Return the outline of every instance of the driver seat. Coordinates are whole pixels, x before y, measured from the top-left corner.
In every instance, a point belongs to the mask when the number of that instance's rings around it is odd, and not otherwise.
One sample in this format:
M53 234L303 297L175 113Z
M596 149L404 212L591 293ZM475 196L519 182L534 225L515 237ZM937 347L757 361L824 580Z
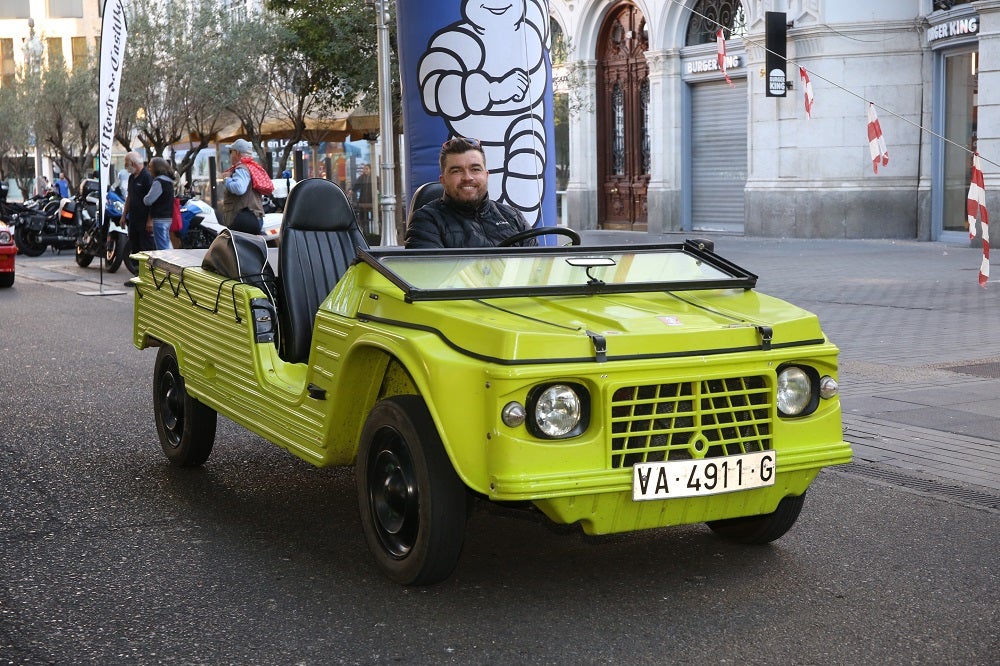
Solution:
M409 209L407 213L405 229L408 233L415 212L425 205L441 197L444 193L444 187L439 181L431 181L420 185L414 192L411 198Z
M279 238L279 279L281 287L282 356L288 363L308 362L315 316L320 305L356 258L358 249L367 249L368 245L361 231L347 195L337 184L321 178L311 178L299 182L288 195Z

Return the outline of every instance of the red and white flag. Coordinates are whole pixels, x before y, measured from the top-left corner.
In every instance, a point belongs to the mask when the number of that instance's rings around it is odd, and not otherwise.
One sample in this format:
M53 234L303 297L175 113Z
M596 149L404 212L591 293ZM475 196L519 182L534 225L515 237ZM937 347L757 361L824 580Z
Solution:
M979 274L979 283L981 287L985 287L989 277L989 247L988 212L985 202L985 188L980 156L977 151L973 156L971 180L967 198L967 215L970 239L976 238L976 221L978 216L982 230L982 237L983 257Z
M803 84L805 109L808 117L811 119L811 111L814 99L813 91L810 80L805 68L801 67L799 68L801 80Z
M716 34L717 48L717 60L719 69L721 70L727 83L732 87L734 85L726 71L726 46L723 31L720 27Z
M867 127L870 151L874 174L878 173L879 161L885 167L888 163L888 154L881 127L877 115L874 105L870 101L867 116Z

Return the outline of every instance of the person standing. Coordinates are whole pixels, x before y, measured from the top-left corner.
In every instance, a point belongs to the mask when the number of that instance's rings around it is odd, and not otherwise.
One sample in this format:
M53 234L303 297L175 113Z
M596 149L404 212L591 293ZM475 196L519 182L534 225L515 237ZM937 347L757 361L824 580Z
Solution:
M405 239L405 248L448 248L497 246L503 240L530 229L521 212L508 205L489 199L488 184L489 173L485 164L485 154L480 142L475 139L456 137L444 143L439 154L440 180L444 190L442 197L428 203L414 212ZM538 241L533 238L520 242L519 246L536 246Z
M359 215L363 228L368 231L375 231L371 228L372 214L372 188L370 166L367 164L363 164L361 169L361 173L355 181L353 185L353 189L356 198Z
M131 150L125 157L125 167L129 174L128 184L124 212L124 216L127 222L129 254L155 249L155 245L152 235L152 226L149 217L149 210L143 199L148 192L152 184L152 176L146 167L144 158L138 153ZM132 286L131 281L126 281L126 286Z
M70 198L69 184L64 173L60 172L57 176L55 183L61 198Z
M264 214L262 195L270 195L273 190L273 183L264 169L254 161L252 144L244 139L239 139L229 146L230 159L232 166L223 173L222 224L234 230L254 234L261 234Z
M148 192L143 198L143 203L149 207L155 246L157 250L171 249L170 228L173 214L174 182L171 176L172 170L169 163L162 157L154 157L150 162L150 171L154 178Z

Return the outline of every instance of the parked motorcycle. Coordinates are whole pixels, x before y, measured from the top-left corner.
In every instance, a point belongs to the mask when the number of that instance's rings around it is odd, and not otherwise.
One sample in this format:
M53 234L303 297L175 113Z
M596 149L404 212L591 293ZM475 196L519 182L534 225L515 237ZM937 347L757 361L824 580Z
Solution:
M182 198L180 207L182 223L182 229L176 234L181 242L181 248L190 249L207 248L224 227L219 223L214 209L207 203L196 197Z
M64 206L73 201L73 199L56 200L50 194L30 199L24 203L25 210L19 213L14 223L15 229L14 235L19 251L29 257L38 257L50 246L56 250L70 249L75 247L79 229L72 217L63 217Z
M108 192L109 201L113 202L111 207L106 207L106 219L102 221L98 209L101 186L97 179L86 179L81 183L78 194L73 198L63 203L60 214L65 223L74 223L78 234L75 242L76 262L80 267L88 267L95 257L104 256L107 270L112 273L116 272L124 260L127 249L127 230L121 225L124 202L118 207L119 195Z

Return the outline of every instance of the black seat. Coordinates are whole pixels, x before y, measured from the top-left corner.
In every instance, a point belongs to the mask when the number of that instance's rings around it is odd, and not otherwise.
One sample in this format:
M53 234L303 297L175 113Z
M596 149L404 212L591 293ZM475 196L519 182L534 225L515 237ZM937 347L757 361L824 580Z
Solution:
M279 247L279 281L281 286L282 356L287 362L300 363L308 360L315 317L319 306L357 256L357 249L368 247L347 196L339 186L325 179L311 178L298 183L289 195L283 216Z
M405 226L406 230L409 230L415 211L434 200L440 198L444 193L443 185L438 181L424 183L418 187L411 198Z

